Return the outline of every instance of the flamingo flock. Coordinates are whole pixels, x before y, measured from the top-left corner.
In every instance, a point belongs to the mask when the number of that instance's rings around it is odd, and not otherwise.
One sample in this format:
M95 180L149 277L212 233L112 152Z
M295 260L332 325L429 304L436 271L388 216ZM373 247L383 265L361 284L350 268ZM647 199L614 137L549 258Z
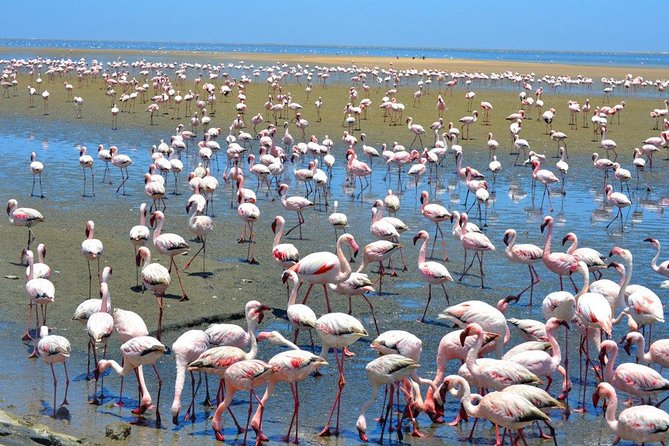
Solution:
M128 173L147 158L143 189L153 204L142 203L125 216L140 223L124 229L128 261L133 246L136 300L156 299L158 320L147 326L148 307L138 313L111 306L111 293L123 285L110 282L111 268L132 270L120 257L107 220L89 218L80 251L88 265L88 298L76 308L73 319L86 323L87 347L94 356L92 405L106 404L113 396L102 380L110 367L118 376L136 375L139 394L133 417L155 411L155 425L159 428L163 379L173 356L176 380L171 412L173 425L204 422L219 442L235 435L223 425L228 413L244 445L251 431L258 445L269 440L266 417L286 423L284 441L301 442L315 434L324 437L356 432L361 441L394 433L402 442L407 423L413 437L422 437L427 429L440 429L446 409L457 411L452 426L475 417L468 437L471 441L480 419L494 424L496 445L545 438L545 427L556 445L561 433L554 428L561 412L594 410L601 399L608 400L603 418L616 438L640 443L669 441L669 416L661 407L669 393L669 383L661 368L669 365L669 340L652 338L665 319L660 290L669 287L669 265L660 259L662 232L641 241L622 237L632 224L624 212L642 199L630 190L624 149L606 135L621 131L620 116L625 105L597 108L598 146L614 159L592 155L593 194L612 223L619 220L616 245L652 248L655 257L644 268L663 278L660 285L632 283L633 251L621 246L579 246L578 229L564 231L564 215L552 205L558 189L564 205L566 174L577 153L567 154L566 134L552 129L560 122L557 100L537 91L535 100L522 93L521 110L508 115L511 143L499 144L486 129L491 184L474 165L476 149L457 141L476 141L479 125L491 125L493 104L481 100L481 123L473 106L474 90L464 95L471 114L443 128L447 109L441 94L437 101L433 148L425 145L426 128L411 117L404 118L397 84L385 91L380 112L393 126L405 121L407 148L400 141L375 148L371 131L354 136L373 116L368 89L349 89L341 142L306 134L326 115L321 97L315 104L316 119L307 122L309 107L281 89L284 78L273 73L268 80L269 99L263 111L248 106L251 79L216 78L197 87L203 90L187 100L169 76L158 75L151 81L156 96L146 109L151 125L164 118L158 112L171 109L178 120L180 101L186 101L190 132L180 123L175 134L155 144L152 153L127 155L117 146L99 146L97 162L81 146L78 161L83 173L82 204L95 199L95 163L104 163L103 184L112 164L122 172L114 193L135 198L135 176ZM20 258L27 261L28 318L23 339L50 368L53 380L52 416L58 416L55 364L63 362L66 387L62 406L68 404L69 377L67 363L80 346L51 331L61 332L63 321L47 319L48 308L64 305L55 291L66 277L53 277L44 257L50 226L33 256L34 226L52 224L39 210L22 207L14 197L6 202L9 225L28 227L28 242ZM243 304L228 301L227 306L243 311L244 329L188 288L200 280L223 291L233 286L222 262L220 235L232 229L234 212L243 221L238 243L249 245L234 266L261 283ZM533 191L537 182L543 187L541 205L532 209L533 217L502 229L497 216L497 176L510 172ZM556 142L560 158L553 173L537 138L526 139L532 107L556 100L540 117L546 125L544 139ZM42 191L42 180L59 168L56 162L40 161L31 153L32 191L47 218L56 213ZM632 150L637 176L652 166L653 154L669 145L666 130ZM172 323L175 313L188 313L196 304L211 307L206 327L200 319L186 330ZM504 313L521 311L520 297L529 290L528 311L533 312L535 294L543 293L540 310L544 320L509 318ZM323 425L300 428L300 405L316 401ZM220 88L223 99L237 92L234 121L225 123L214 92ZM106 94L112 97L113 131L126 111L115 106L116 76L104 76ZM409 305L402 286L415 288L426 294L420 318ZM569 375L569 340L578 331L579 377ZM577 114L590 110L571 99L562 107L570 113L570 137L579 130ZM519 269L526 264L530 280L500 280L500 268ZM215 217L213 201L229 191L234 211ZM441 338L434 358L422 352L433 327L439 327ZM244 131L247 107L253 116L254 132L271 112L274 123L253 135ZM367 420L382 387L386 387L379 426ZM202 246L180 269L178 259L190 252L187 229ZM404 246L409 236L419 246L415 262L406 262ZM616 414L619 392L625 393L636 405ZM153 368L157 398L152 399L143 370ZM445 299L430 311L433 285L442 287ZM441 93L458 88L457 76L439 80ZM414 94L414 110L431 91L423 82ZM185 217L175 204L184 190L190 190ZM94 283L90 261L96 262L100 299L92 299ZM633 357L626 362L612 336L623 329L622 348ZM345 213L357 209L373 216L370 225ZM568 251L554 251L553 234L563 234ZM243 392L246 420L240 423L234 414ZM190 400L182 418L182 395L190 375ZM213 402L209 392L209 375L219 376L219 384ZM202 273L186 273L197 256L202 256ZM451 274L457 255L464 260L456 282ZM179 296L169 295L173 269L179 284ZM201 380L205 380L205 405L197 402ZM165 191L167 174L175 176L173 193ZM297 217L288 230L281 209ZM530 76L515 81L532 93ZM299 330L308 332L309 346L300 345ZM423 411L435 425L419 427ZM385 305L384 316L377 318L373 305ZM176 183L183 168L189 173L187 182ZM324 88L328 73L320 72L318 88ZM335 240L323 233L328 224L334 228ZM516 343L510 327L519 332L525 342ZM455 191L467 187L464 205ZM546 231L543 245L529 243ZM176 338L170 349L163 341L165 335ZM572 282L574 294L564 289L564 279ZM364 369L368 383L353 378ZM348 299L348 311L336 311L343 307L341 295ZM459 369L449 370L452 358L460 361ZM530 170L517 162L522 151ZM291 413L276 410L287 400ZM438 237L442 245L438 257L433 257ZM442 232L445 224L452 224L451 237ZM603 278L604 274L620 275L618 282ZM558 391L551 387L556 376L562 381ZM330 213L328 197L339 197ZM355 420L347 412L356 401ZM442 324L443 319L456 325L456 331ZM260 331L266 317L273 326ZM363 298L370 311L357 308ZM479 299L465 300L475 289ZM205 414L215 405L211 423ZM199 110L191 116L190 99ZM497 294L495 306L485 301ZM516 160L502 153L505 146ZM588 404L588 387L595 389ZM476 198L468 208L468 194ZM504 255L495 253L505 243Z

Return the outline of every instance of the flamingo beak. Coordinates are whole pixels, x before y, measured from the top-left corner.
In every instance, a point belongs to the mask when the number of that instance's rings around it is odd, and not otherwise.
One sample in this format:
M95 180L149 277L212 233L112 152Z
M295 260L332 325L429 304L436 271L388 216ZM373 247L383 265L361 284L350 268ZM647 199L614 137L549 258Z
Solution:
M631 355L631 343L628 339L625 343L624 347L623 347L627 354L630 355Z
M289 275L288 271L285 271L282 275L282 283L285 285L288 279Z
M152 214L151 218L150 216L150 226L154 227L155 225L155 215Z
M598 406L599 400L600 399L598 391L595 391L592 396L592 398L593 406L596 407Z
M562 240L562 245L564 246L569 239L569 236L565 236Z
M519 301L519 297L516 295L510 295L505 298L504 297L504 302L508 304L508 303L513 302L517 302Z
M542 233L543 233L546 226L547 226L547 222L544 221L541 225L540 228Z
M86 238L87 237L89 237L90 231L88 227L87 227L85 231Z
M418 239L420 239L420 237L421 236L417 235L413 237L413 244L416 245Z
M645 238L644 241L649 242L654 244L655 239L654 241L654 239L649 237L650 238Z
M179 415L178 413L177 413L173 415L172 420L173 424L176 426L180 425L179 424L179 419L178 421Z
M274 220L271 225L272 232L275 233L276 233L276 229L277 223L276 225L276 220Z
M424 199L423 195L421 195L420 200L421 205L424 204Z
M466 328L461 332L460 337L460 345L464 347L466 339L467 338L469 334L469 330Z
M368 438L365 433L365 432L359 429L358 430L360 440L364 442L368 442Z
M568 331L570 328L569 324L565 321L564 320L560 320L559 322L559 326L560 325L564 326Z
M507 247L509 244L509 238L508 234L505 234L503 240L504 243Z

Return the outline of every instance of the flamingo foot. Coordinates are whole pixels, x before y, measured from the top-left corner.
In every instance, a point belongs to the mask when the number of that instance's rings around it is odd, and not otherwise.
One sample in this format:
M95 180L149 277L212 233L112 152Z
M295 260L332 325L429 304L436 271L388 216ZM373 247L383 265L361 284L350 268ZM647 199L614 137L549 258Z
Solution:
M331 430L329 426L327 426L317 435L320 437L329 437L333 435L337 437L338 433L336 430L332 431Z
M37 358L38 356L37 351L35 348L28 357L28 359Z
M414 428L411 434L412 437L420 438L424 436L418 429L414 427Z
M101 401L96 396L91 400L88 401L89 404L98 406L101 405Z
M264 442L269 441L269 438L261 431L256 428L253 428L253 429L256 434L256 443L260 442Z
M398 275L396 271L394 271L391 273L391 277L397 277Z
M343 354L347 357L352 357L356 356L356 354L350 351L345 347L343 349Z
M214 430L216 440L222 442L224 441L224 436L221 431L218 430Z
M115 403L115 406L118 407L124 407L124 405L123 401L119 401Z
M32 338L27 330L26 332L22 338L20 338L24 341L28 341L32 340Z
M180 299L179 302L189 301L190 300L187 295L183 295Z

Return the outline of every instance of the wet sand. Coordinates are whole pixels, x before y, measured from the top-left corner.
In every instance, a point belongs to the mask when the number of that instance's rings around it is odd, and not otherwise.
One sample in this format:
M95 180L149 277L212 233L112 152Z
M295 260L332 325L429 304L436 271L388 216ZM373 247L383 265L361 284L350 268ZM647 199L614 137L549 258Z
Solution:
M111 283L112 305L139 312L153 331L157 321L157 307L151 293L136 290L133 251L126 234L137 221L137 206L146 199L141 178L150 159L149 146L169 137L180 120L163 114L152 127L138 102L136 114L124 113L119 120L121 130L110 130L109 102L99 81L81 89L88 95L83 120L74 120L74 104L67 102L61 80L45 84L52 94L46 116L38 99L35 108L27 108L26 78L21 78L20 96L0 99L0 115L8 128L0 150L5 158L0 185L1 198L17 197L19 204L39 209L47 220L34 228L38 242L46 242L57 300L49 309L49 325L72 342L69 422L67 413L55 420L49 418L52 391L50 370L40 361L25 360L30 345L21 343L27 308L22 269L17 258L25 244L26 230L0 220L0 279L6 304L0 314L3 332L3 353L10 359L0 385L8 391L1 406L19 414L42 415L40 421L53 428L103 444L105 424L136 419L128 410L109 407L109 399L98 409L85 403L92 394L92 383L80 379L86 368L86 330L70 319L78 303L88 297L88 272L79 249L87 219L96 222L96 236L106 244L102 264L115 268ZM243 325L243 304L254 297L274 309L260 329L288 330L283 318L286 300L279 269L271 260L271 222L275 215L285 215L289 225L296 219L277 202L260 194L261 221L256 225L258 266L245 264L246 246L235 243L242 224L230 204L230 188L222 183L215 202L215 232L208 241L207 274L198 273L201 263L195 260L191 272L183 275L190 302L178 302L178 284L174 276L166 301L163 341L169 346L187 328L205 328L211 322L232 321ZM541 197L514 202L513 191L528 192L528 169L512 168L505 115L518 109L517 92L479 89L476 102L492 98L495 104L492 127L472 127L473 141L461 141L472 164L483 170L486 164L485 135L491 129L505 147L499 151L506 168L497 181L498 199L490 214L489 236L499 248L486 259L488 288L480 291L477 278L465 278L465 285L449 285L451 304L470 299L484 299L492 303L517 289L526 282L526 271L503 260L501 237L507 227L522 225L521 237L539 245L543 239L538 229L543 213L538 207ZM646 266L653 252L639 241L667 223L658 200L669 190L661 168L646 177L657 184L651 196L640 194L626 234L607 234L600 219L612 217L607 210L596 210L593 201L602 203L601 178L592 174L589 155L595 148L591 128L568 132L566 104L570 94L546 92L545 97L560 108L554 126L569 133L571 176L566 198L554 196L561 234L577 228L586 244L607 252L614 243L633 247L639 252L639 262ZM438 339L450 329L435 318L446 302L437 291L428 314L428 324L416 324L425 303L426 288L418 278L415 262L417 250L408 241L418 229L433 230L419 214L412 182L408 182L400 215L412 227L404 242L409 271L389 280L382 296L373 296L381 329L407 329L425 340L422 373L431 378ZM346 149L339 141L343 108L349 85L316 86L307 101L303 85L288 84L296 99L308 106L309 132L322 138L327 132L337 144L334 153L338 161L330 200L339 199L340 209L350 215L351 229L361 247L372 240L368 230L372 199L383 196L387 187L397 188L394 175L388 183L382 182L383 168L376 164L372 190L366 193L362 202L352 200L350 188L343 182L342 160ZM358 299L353 310L372 334L352 348L359 356L348 362L342 421L343 437L318 441L315 436L327 413L336 376L332 355L324 377L305 382L302 393L303 444L356 444L355 417L368 389L363 366L375 356L366 345L373 339L373 326L367 305ZM212 442L213 435L199 403L197 424L172 428L169 415L174 383L174 356L167 356L158 362L165 381L161 403L163 429L153 429L153 413L132 431L131 442L198 444ZM94 156L97 143L116 144L134 159L126 197L114 192L119 181L118 169L112 168L113 184L100 184L103 164L96 159L96 198L82 198L77 144L86 144ZM647 111L662 104L657 98L616 96L611 102L626 101L620 125L612 123L610 136L618 141L621 159L631 169L630 149L654 132ZM303 241L290 238L303 255L320 250L334 250L334 233L327 223L328 212L307 212ZM373 107L362 126L372 144L396 140L406 145L411 142L406 127L383 124L377 105L382 92L372 89ZM555 417L561 443L610 437L602 419L572 417L573 425ZM183 206L189 194L182 174L180 196L169 196L165 230L191 239ZM275 444L287 426L288 389L280 386L268 410L266 429ZM465 192L453 182L451 157L442 180L431 186L436 200L456 209ZM31 149L45 162L45 199L27 198L31 179L27 167ZM403 87L399 96L407 105L406 117L411 114L428 127L434 119L435 88L416 109L411 107L412 86ZM523 135L540 150L552 156L556 145L546 136L544 123L528 119ZM458 442L458 432L446 427L429 428L429 420L422 414L420 422L428 441ZM444 95L449 105L446 121L468 114L462 87L452 96ZM248 88L249 117L259 110L267 94L262 78ZM214 121L224 129L234 117L234 99L220 104ZM462 259L460 245L449 237L450 271L458 278ZM543 282L535 293L535 301L554 288L556 280L542 269ZM520 306L510 309L509 316L541 318L540 309ZM316 123L312 103L320 95L328 105L321 123ZM326 310L320 290L308 301L318 315ZM118 378L110 374L104 383L107 391L118 396ZM659 282L645 266L636 275L648 285ZM119 360L118 339L111 340L108 356ZM127 380L127 396L134 399L134 377ZM345 298L333 298L337 310L346 311ZM265 346L264 360L280 350ZM155 392L155 378L147 371L150 391ZM592 91L591 101L602 104L603 97ZM313 58L310 63L336 62L330 58ZM226 417L227 437L233 439L230 420ZM370 427L371 438L378 438L379 427ZM234 406L240 415L246 413L244 403ZM370 420L381 405L379 400L368 415ZM165 264L167 259L154 252L154 259ZM292 195L298 187L289 175ZM233 59L252 60L236 53ZM485 71L499 69L492 62ZM291 127L292 136L299 137L299 131ZM56 374L62 380L62 368L58 366ZM575 95L582 102L587 93ZM480 436L490 439L487 429ZM182 266L187 257L176 260Z

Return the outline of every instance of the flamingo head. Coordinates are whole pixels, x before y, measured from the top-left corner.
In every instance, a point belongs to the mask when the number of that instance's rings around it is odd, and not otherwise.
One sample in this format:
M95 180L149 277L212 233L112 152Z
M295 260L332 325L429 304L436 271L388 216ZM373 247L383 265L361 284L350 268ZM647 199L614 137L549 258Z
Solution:
M610 351L617 350L617 345L614 341L610 340L606 340L601 343L599 356L599 360L602 367L605 365L605 361Z
M359 437L362 442L368 442L368 438L366 435L366 420L364 416L365 415L360 415L356 423L356 427L358 431Z
M540 227L542 233L543 233L546 227L550 225L552 228L553 222L553 217L549 216L545 216L543 221Z
M650 242L656 249L659 244L658 240L653 238L647 238L643 241Z
M93 232L94 228L94 222L89 220L88 222L87 220L85 232L86 237L89 237L92 232Z
M245 312L247 319L253 320L258 323L262 322L264 318L264 312L270 310L270 307L259 302L255 300L247 302L245 308Z
M423 191L421 192L420 201L421 205L423 205L427 204L429 198L429 194L427 191Z
M471 323L466 326L463 330L460 335L460 342L461 346L465 345L466 338L471 335L478 335L478 334L483 332L483 331L480 325L476 323Z
M498 301L497 305L497 309L501 312L504 313L508 306L511 302L518 302L519 298L517 295L510 295Z
M340 238L350 246L353 252L353 257L356 258L359 250L359 247L356 241L353 236L353 235L346 233L348 234L343 234Z
M18 206L18 202L14 199L10 199L9 201L8 199L6 210L7 215L9 216L13 210L14 209Z
M516 237L516 231L513 229L507 229L505 232L504 236L503 241L506 246L509 246L510 242L511 244L513 239L514 241Z
M552 317L546 323L546 329L550 329L556 327L560 325L565 327L569 331L570 327L567 321L556 319L558 318Z
M297 273L291 270L285 270L283 274L282 275L282 283L286 284L288 282L297 283L299 279Z
M422 230L413 237L413 244L416 245L417 241L420 239L426 238L428 235L426 231Z
M571 241L573 242L575 238L575 234L573 233L568 233L562 240L562 244L563 246L568 242L566 241Z

